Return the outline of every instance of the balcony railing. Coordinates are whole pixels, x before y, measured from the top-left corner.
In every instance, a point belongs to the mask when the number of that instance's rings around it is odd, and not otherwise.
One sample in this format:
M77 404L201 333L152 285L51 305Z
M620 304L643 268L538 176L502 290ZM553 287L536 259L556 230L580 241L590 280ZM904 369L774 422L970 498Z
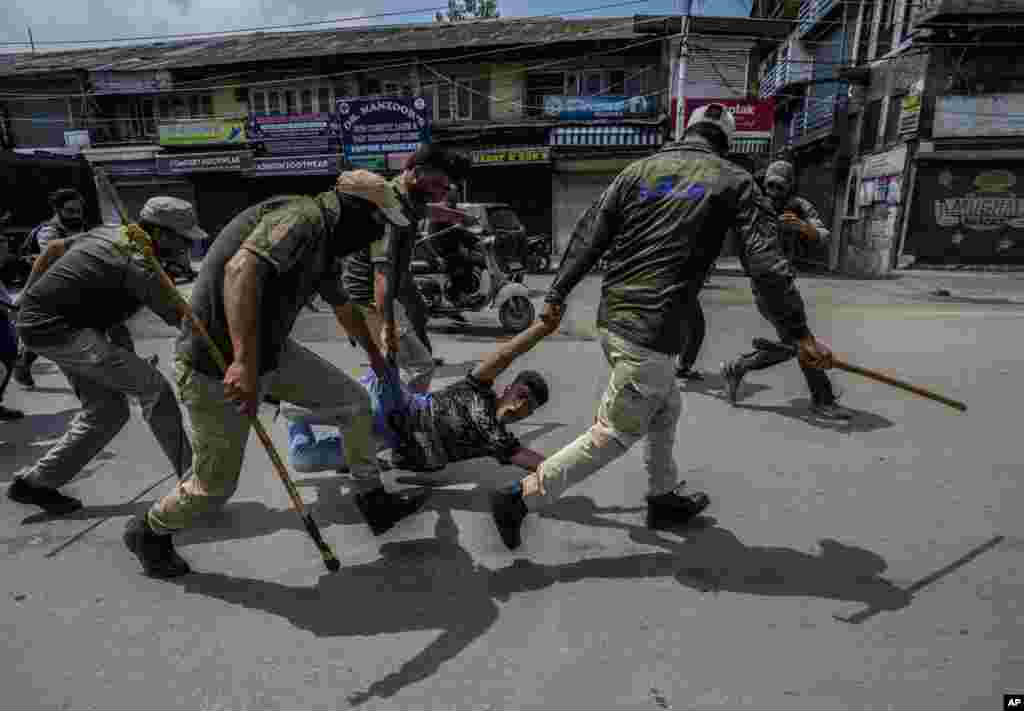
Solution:
M798 32L801 37L809 32L836 7L842 4L839 0L802 0L798 17Z
M786 87L790 85L808 81L811 79L812 65L808 62L787 61L778 64L767 74L762 83L760 91L761 98L769 98L776 95Z

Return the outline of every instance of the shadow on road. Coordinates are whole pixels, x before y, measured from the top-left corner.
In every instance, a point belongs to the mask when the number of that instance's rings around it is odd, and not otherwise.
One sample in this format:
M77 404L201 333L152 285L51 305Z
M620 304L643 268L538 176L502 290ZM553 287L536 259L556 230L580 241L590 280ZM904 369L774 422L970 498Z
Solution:
M563 565L536 564L522 559L496 571L476 563L471 555L459 542L459 532L449 508L437 507L436 538L382 544L378 560L322 576L315 587L300 587L211 573L195 573L176 581L188 593L207 596L281 617L319 637L366 636L438 629L441 635L411 659L364 690L348 692L348 702L357 706L375 697L388 699L413 684L427 679L493 626L500 616L499 602L507 602L513 595L589 579L617 580L674 577L681 585L701 591L725 591L758 595L814 597L863 603L875 609L896 610L910 604L911 596L880 576L887 564L877 553L831 540L822 540L818 556L782 547L748 546L710 517L700 517L695 525L677 531L684 539L675 542L643 526L609 519L605 516L641 511L630 507L598 507L587 497L566 497L544 513L548 517L627 532L633 540L665 551L614 558L590 558Z
M702 380L680 380L680 388L686 393L694 393L711 397L727 402L725 381L718 372L711 372L700 370L704 377ZM741 397L747 397L772 388L744 380L741 392Z
M788 406L770 406L737 404L735 408L751 411L773 413L792 419L801 421L816 428L845 433L850 432L861 432L865 433L888 428L894 425L893 421L875 413L849 408L854 415L853 419L847 422L825 420L818 417L811 411L811 402L807 399L793 399Z
M5 464L0 471L0 482L9 482L21 468L34 464L53 443L43 444L59 437L65 433L71 420L80 410L68 409L56 413L38 414L28 414L22 419L4 423L0 435L4 439L0 444L0 459Z

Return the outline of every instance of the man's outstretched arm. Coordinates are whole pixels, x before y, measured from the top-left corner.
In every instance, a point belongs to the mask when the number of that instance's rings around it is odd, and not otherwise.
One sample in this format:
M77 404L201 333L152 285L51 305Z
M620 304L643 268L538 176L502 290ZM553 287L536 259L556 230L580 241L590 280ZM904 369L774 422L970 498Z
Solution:
M536 321L527 329L501 345L497 350L492 353L473 370L472 374L475 379L482 383L493 383L511 364L516 358L529 351L544 338L557 330L561 317L561 309L552 307L541 318Z

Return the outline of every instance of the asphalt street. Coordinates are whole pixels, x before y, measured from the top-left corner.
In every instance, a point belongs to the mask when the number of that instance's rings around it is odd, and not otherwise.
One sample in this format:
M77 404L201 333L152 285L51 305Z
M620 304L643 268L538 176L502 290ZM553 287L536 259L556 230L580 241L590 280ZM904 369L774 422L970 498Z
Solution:
M773 332L755 311L745 278L717 274L702 295L710 332L699 365L713 371L703 383L686 384L676 452L683 478L713 498L706 516L689 529L652 533L642 525L646 479L639 446L581 485L541 516L527 518L522 549L510 554L501 544L487 510L488 489L519 474L486 459L449 467L426 511L375 539L361 520L342 478L332 474L296 475L301 492L343 564L339 574L326 573L256 438L251 437L239 491L222 514L178 538L179 550L198 572L174 582L148 580L119 540L125 522L169 487L168 468L138 412L111 445L67 489L87 506L68 519L48 520L26 507L0 499L0 684L3 708L114 711L344 709L764 709L785 711L998 709L1003 693L1024 688L1024 460L1019 451L1024 279L943 274L877 281L801 278L814 331L852 362L893 373L968 403L967 414L846 373L832 373L844 401L858 416L846 426L820 422L808 416L806 388L793 362L750 376L738 407L724 401L716 365ZM600 279L591 277L577 290L566 326L514 365L539 369L552 382L552 402L516 430L535 449L550 454L588 428L609 373L592 329ZM0 484L31 463L65 430L78 402L51 362L39 360L34 393L12 384L4 403L27 411L24 421L0 424ZM431 334L437 354L447 360L434 387L454 382L491 350L500 334L494 314L476 314L468 327L438 321ZM353 374L364 371L365 357L347 344L328 311L304 313L294 335ZM169 376L173 332L146 315L131 323L140 355L159 354L161 370ZM268 407L262 415L279 447L287 440ZM385 474L389 487L416 483L398 471ZM538 306L548 277L529 278Z

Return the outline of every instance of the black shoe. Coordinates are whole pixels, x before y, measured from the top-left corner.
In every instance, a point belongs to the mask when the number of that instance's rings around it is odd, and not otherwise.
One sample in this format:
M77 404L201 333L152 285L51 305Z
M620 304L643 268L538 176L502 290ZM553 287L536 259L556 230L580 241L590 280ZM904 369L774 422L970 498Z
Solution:
M812 412L818 417L825 420L836 421L849 421L855 418L855 413L849 409L842 406L835 402L829 403L818 403L812 405Z
M501 489L491 493L491 508L494 521L503 542L509 550L516 550L521 544L521 525L527 514L528 509L520 492L507 489Z
M178 554L174 548L171 535L160 535L153 531L146 522L145 515L133 518L127 525L123 535L123 540L127 548L137 556L147 576L160 579L166 579L182 576L191 572L189 565Z
M647 526L652 529L684 525L690 522L707 508L710 502L708 495L702 492L697 492L690 494L681 494L684 484L680 483L675 489L660 495L646 497L647 505Z
M82 501L65 495L54 489L43 487L34 486L21 477L16 477L7 492L8 498L16 502L40 507L48 514L54 516L66 515L82 508Z
M355 498L356 504L374 535L380 535L390 529L401 520L417 512L424 504L430 496L428 489L414 492L387 492L382 486L371 491L357 494Z
M691 369L677 368L676 371L676 378L683 379L690 381L701 381L705 379L703 373Z
M13 370L12 377L18 384L27 389L33 389L37 386L32 375L30 366L26 365L23 359L19 359L15 365Z
M11 421L21 419L24 417L24 412L8 408L0 405L0 421Z
M732 362L722 363L721 370L721 375L726 387L726 394L729 401L734 405L737 403L740 389L745 374Z

